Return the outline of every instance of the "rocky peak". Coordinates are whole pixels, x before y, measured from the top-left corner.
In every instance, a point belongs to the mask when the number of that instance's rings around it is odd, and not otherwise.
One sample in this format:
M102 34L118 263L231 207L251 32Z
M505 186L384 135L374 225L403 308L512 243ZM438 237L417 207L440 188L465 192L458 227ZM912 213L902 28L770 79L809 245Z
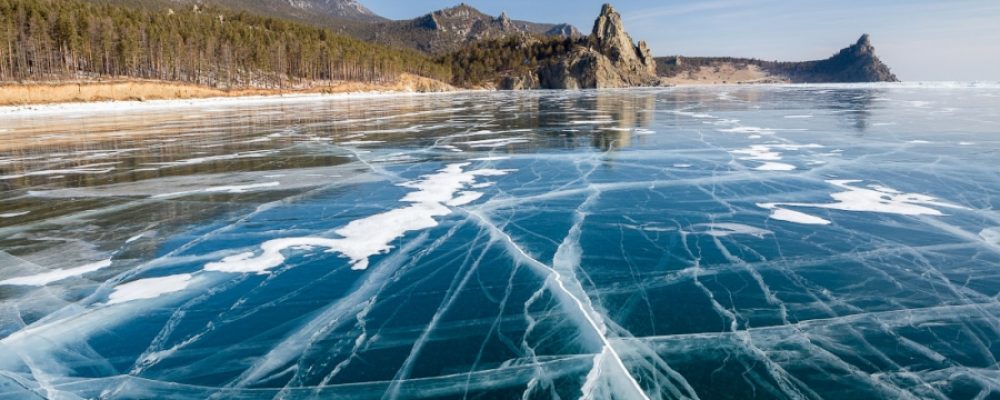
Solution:
M866 33L862 35L856 43L849 48L850 51L858 56L868 56L866 55L874 56L875 52L874 47L871 42L870 35Z
M513 23L509 17L506 12L502 12L498 18L497 17L497 22L499 26L502 31L513 31L517 30Z
M656 65L651 53L645 42L640 42L637 47L626 31L620 14L609 4L604 4L600 15L595 22L590 40L596 48L618 66L655 75Z
M656 74L656 64L645 42L639 42L637 46L625 30L620 14L610 4L605 4L595 23L590 38L581 42L556 62L545 63L532 76L509 79L501 83L501 87L512 89L531 87L550 89L617 88L644 86L655 86L661 83Z
M473 7L463 2L456 6L434 12L435 15L447 18L456 19L469 19L486 17L486 15Z

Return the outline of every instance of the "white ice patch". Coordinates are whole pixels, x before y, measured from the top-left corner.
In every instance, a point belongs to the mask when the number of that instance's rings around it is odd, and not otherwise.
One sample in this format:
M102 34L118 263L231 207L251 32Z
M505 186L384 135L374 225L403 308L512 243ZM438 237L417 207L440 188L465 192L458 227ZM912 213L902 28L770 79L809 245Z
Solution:
M262 273L279 266L285 261L284 250L295 249L327 248L327 252L338 253L348 258L353 270L367 270L369 257L389 252L393 247L391 243L408 232L432 228L438 225L437 219L452 213L450 206L466 205L481 197L482 193L466 190L475 185L477 177L506 175L508 170L484 169L467 171L463 169L471 163L450 164L435 174L425 176L420 180L400 185L417 190L407 194L401 201L411 205L353 221L334 232L342 237L334 239L312 237L289 238L272 240L262 244L260 254L249 252L227 257L221 261L207 264L204 270L234 273Z
M188 191L158 194L153 196L153 198L170 198L205 193L218 193L239 194L271 188L280 186L280 182L268 182L267 183L227 186L210 187L205 189Z
M987 228L980 232L979 236L985 241L993 245L1000 246L1000 227L993 228Z
M513 144L528 143L531 141L527 138L523 137L516 137L512 138L507 138L493 139L474 141L462 142L461 144L476 148L492 148L505 146Z
M266 183L254 184L238 186L227 186L213 187L205 189L204 192L213 193L230 193L234 194L243 193L260 189L269 188L280 186L280 182L268 182Z
M808 223L803 221L805 214L785 209L785 207L796 207L828 209L857 212L870 212L914 216L926 215L935 216L945 215L936 208L945 208L966 210L968 208L944 202L930 196L912 193L906 193L881 185L873 185L869 187L857 187L850 184L862 182L857 180L831 180L827 183L846 190L829 195L837 202L831 203L766 203L758 204L759 207L772 210L772 218L784 220L791 222ZM814 223L820 223L818 218L809 216ZM780 211L781 215L774 217Z
M666 110L666 112L678 115L691 117L698 119L710 119L715 117L709 114L703 113L692 112L677 110Z
M116 286L110 295L107 304L118 304L138 300L143 300L156 298L166 294L178 292L187 288L192 278L192 274L180 274L176 275L156 278L141 279Z
M78 168L35 171L19 174L6 175L0 176L0 180L6 180L17 179L25 177L40 176L69 175L93 175L110 173L116 169L112 167L106 168L95 168L92 166L86 166ZM106 163L102 165L108 165Z
M719 129L719 132L728 133L748 134L767 135L773 135L775 132L775 130L749 126L741 126L737 127L724 129Z
M368 140L357 140L353 141L347 141L338 143L338 145L347 146L356 146L376 144L384 143L384 141Z
M265 157L274 153L274 151L268 150L263 150L261 151L254 151L215 156L211 156L187 159L170 162L157 163L154 165L175 166L195 165L209 162L229 160L251 158L256 158Z
M472 161L496 161L509 160L510 158L511 157L501 156L488 156L490 157L473 158L469 160Z
M23 211L21 212L16 212L4 213L0 214L0 218L13 218L23 216L31 213L31 211Z
M755 170L764 171L791 171L796 169L797 167L793 165L784 163L776 162L765 162L759 166L754 168Z
M808 225L828 225L832 223L825 219L793 210L786 209L775 207L773 207L770 217L772 219Z
M63 269L59 269L39 274L8 279L0 282L0 286L35 286L39 287L70 278L79 276L99 270L108 267L112 265L112 261L109 259L73 268Z
M716 237L726 237L734 235L747 235L762 238L767 235L774 234L771 231L747 225L735 223L706 223L691 226L692 233L697 233L704 234Z
M758 161L762 164L754 168L755 170L766 171L791 171L798 168L792 164L776 162L782 160L782 153L776 150L795 151L803 149L809 149L822 148L823 146L816 144L799 145L795 144L760 144L758 145L752 145L748 148L729 151L741 160L750 161Z
M789 115L784 117L786 119L806 119L813 118L813 115Z

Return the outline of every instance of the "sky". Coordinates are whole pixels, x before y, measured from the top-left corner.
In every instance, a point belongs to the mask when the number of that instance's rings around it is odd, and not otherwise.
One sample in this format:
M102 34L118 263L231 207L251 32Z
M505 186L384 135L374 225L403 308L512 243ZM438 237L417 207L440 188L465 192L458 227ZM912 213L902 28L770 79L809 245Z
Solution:
M1000 81L1000 0L705 0L618 0L612 2L622 15L627 29L634 40L647 40L655 55L718 56L751 57L769 60L794 61L826 58L855 41L864 33L870 33L878 55L903 81ZM567 22L588 34L604 0L465 0L471 5L491 15L506 11L511 18L539 22ZM394 19L408 19L458 4L460 0L360 0L363 4L382 16Z

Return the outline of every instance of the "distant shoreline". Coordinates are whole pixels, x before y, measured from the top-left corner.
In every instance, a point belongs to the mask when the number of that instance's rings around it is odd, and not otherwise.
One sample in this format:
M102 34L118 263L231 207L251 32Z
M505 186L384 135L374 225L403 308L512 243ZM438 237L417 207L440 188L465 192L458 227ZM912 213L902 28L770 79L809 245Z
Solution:
M252 104L282 104L318 100L363 99L398 96L409 96L460 93L495 92L491 89L464 89L449 87L445 90L418 90L398 86L366 84L346 81L344 85L329 87L294 90L243 90L225 91L180 83L160 87L190 87L206 89L201 97L165 96L161 98L137 100L133 93L125 93L115 98L104 98L87 101L47 101L23 104L5 104L0 101L0 118L16 118L60 114L85 114L101 112L136 111L148 111L205 106L234 106ZM613 91L627 90L741 87L809 87L826 88L849 87L949 89L970 88L1000 88L1000 82L924 82L811 84L770 82L736 82L692 81L688 82L669 82L669 86L616 89L595 89ZM32 90L39 86L70 88L77 88L78 83L60 84L0 84L0 96L10 96L9 89ZM146 81L118 81L114 82L89 82L82 85L133 85L140 83L165 84L164 82Z
M149 80L122 79L105 81L0 83L0 112L6 113L11 109L72 104L81 104L123 102L140 103L154 101L167 101L259 97L277 97L315 95L331 95L361 93L402 93L451 92L459 89L445 83L431 79L407 74L403 74L393 82L374 83L347 81L323 82L300 88L276 89L263 88L223 89L181 82Z

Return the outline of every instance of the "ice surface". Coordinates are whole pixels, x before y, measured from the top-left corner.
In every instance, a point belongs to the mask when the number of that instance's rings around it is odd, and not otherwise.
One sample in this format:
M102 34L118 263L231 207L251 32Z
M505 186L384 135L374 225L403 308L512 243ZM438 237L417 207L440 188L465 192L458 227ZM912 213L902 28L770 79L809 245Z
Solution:
M385 97L351 96L153 104L0 110L0 212L0 398L477 399L792 399L877 398L988 399L1000 396L996 348L1000 348L1000 184L999 165L1000 87L995 84L837 84L506 93L483 92Z

